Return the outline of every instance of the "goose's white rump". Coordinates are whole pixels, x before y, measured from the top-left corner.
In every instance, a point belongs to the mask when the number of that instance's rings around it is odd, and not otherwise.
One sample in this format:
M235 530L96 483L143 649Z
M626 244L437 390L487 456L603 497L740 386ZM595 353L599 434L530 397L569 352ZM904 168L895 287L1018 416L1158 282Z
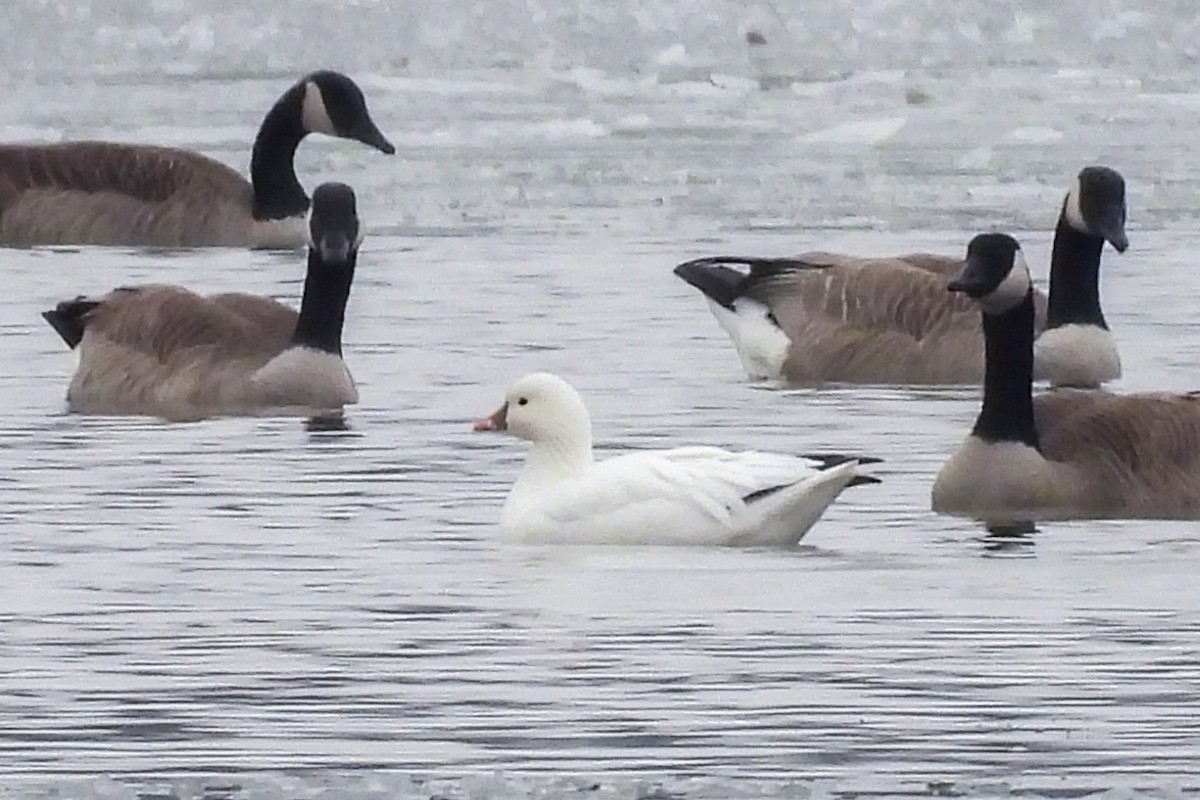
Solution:
M787 258L721 256L692 260L676 266L674 273L704 294L717 321L732 340L749 377L809 386L825 383L945 385L979 383L984 376L983 337L977 310L971 302L948 291L950 282L962 268L962 259L919 253L893 258L863 258L820 252ZM1051 261L1051 297L1035 292L1035 330L1039 337L1037 376L1057 386L1096 387L1121 376L1120 358L1100 307L1098 274L1105 241L1122 253L1127 247L1124 177L1110 167L1090 166L1081 170L1065 200L1056 230Z
M801 457L758 452L731 452L712 447L695 446L627 454L599 462L593 460L590 420L582 400L573 388L556 376L537 372L518 381L507 391L504 405L492 415L475 423L477 431L508 431L533 443L524 467L507 498L501 517L501 527L507 535L526 541L561 543L702 545L789 545L798 542L845 487L853 484L876 482L858 471L863 459L838 455Z

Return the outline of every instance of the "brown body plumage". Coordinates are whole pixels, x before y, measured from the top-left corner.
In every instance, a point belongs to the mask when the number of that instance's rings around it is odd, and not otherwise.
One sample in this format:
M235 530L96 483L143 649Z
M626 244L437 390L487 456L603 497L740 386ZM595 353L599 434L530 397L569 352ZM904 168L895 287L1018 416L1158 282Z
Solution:
M89 414L143 414L178 420L196 419L216 415L242 414L278 407L336 408L358 401L353 382L339 358L298 380L283 380L261 370L289 348L298 316L295 310L268 298L236 293L201 296L179 286L146 285L115 290L95 301L97 305L86 313L86 333L78 347L79 365L66 395L71 411Z
M265 116L254 143L249 180L230 167L199 153L176 148L92 141L51 144L0 144L0 245L73 244L157 246L241 246L273 248L302 246L305 240L304 217L310 201L294 172L294 152L310 132L354 139L389 154L395 150L372 121L360 88L347 76L324 70L308 74L284 93Z
M887 258L865 258L815 251L791 259L723 256L698 259L677 266L674 273L704 293L715 316L734 342L746 370L751 376L807 385L829 382L903 384L978 384L984 375L982 327L973 304L946 291L963 260L923 253ZM1124 251L1124 181L1117 172L1105 167L1085 167L1064 200L1055 235L1051 289L1057 304L1038 292L1036 330L1051 332L1039 357L1039 378L1058 385L1097 386L1120 375L1119 358L1098 305L1098 270L1104 241Z
M1076 499L1067 498L1066 505L1077 505L1097 516L1165 518L1192 518L1200 516L1200 398L1193 394L1145 393L1122 395L1098 390L1088 391L1061 389L1034 397L1034 409L1040 449L1049 464L1058 465L1058 481L1078 492Z
M797 346L791 347L780 374L791 384L811 384L825 382L917 384L979 384L983 375L982 335L978 311L969 300L948 294L947 284L963 263L958 259L919 253L895 258L861 258L825 253L809 253L787 263L788 267L751 283L744 294L770 307L778 325ZM1045 297L1040 295L1039 331L1045 319Z
M1200 518L1200 397L1194 394L1146 393L1123 395L1100 390L1059 389L1032 395L1033 309L1028 272L1016 241L1002 234L986 234L973 240L964 274L953 282L954 290L972 298L983 310L988 363L982 408L970 435L942 467L931 490L934 511L978 518L993 523L1073 518Z
M708 295L713 312L734 341L748 374L757 378L779 379L793 385L813 385L827 382L934 385L979 383L983 374L982 330L974 304L947 292L948 281L961 266L961 259L921 253L891 258L864 258L815 251L792 258L752 259L725 257L695 260L678 266L675 273ZM1045 317L1046 299L1039 294L1039 329ZM729 263L750 265L747 274L726 267Z
M120 288L94 300L82 297L66 301L43 315L69 346L78 351L79 364L66 395L70 409L79 413L152 415L177 420L291 409L312 413L335 411L358 400L356 387L341 357L341 335L361 237L353 192L347 185L323 184L314 193L310 243L304 289L299 312L267 297L236 292L202 296L182 287L157 284Z
M175 148L138 146L101 142L30 146L0 145L0 242L17 246L37 244L109 244L118 239L122 244L155 246L244 245L272 246L272 238L289 245L303 230L294 224L290 232L276 223L254 220L252 184L230 167L200 154Z

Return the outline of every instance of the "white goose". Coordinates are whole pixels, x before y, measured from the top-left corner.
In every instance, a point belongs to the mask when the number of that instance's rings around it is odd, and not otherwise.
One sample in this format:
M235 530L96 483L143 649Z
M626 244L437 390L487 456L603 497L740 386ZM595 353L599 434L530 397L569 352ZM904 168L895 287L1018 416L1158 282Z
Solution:
M859 466L879 459L840 455L789 456L758 452L733 452L701 446L632 453L597 462L593 457L590 416L580 395L565 380L547 373L534 373L518 380L506 392L504 404L493 414L476 422L475 431L503 431L530 441L533 446L502 510L500 526L507 535L528 542L587 544L738 545L792 545L800 540L845 487L879 480L858 472Z

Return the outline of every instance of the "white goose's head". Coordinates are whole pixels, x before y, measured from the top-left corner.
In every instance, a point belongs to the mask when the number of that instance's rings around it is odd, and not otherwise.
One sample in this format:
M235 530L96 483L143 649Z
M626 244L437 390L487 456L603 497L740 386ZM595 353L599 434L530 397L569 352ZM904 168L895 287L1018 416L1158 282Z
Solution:
M503 405L491 415L475 422L475 431L502 431L532 442L536 451L543 450L554 453L571 462L591 460L591 422L586 406L577 391L561 378L549 373L533 373L516 381L507 389Z

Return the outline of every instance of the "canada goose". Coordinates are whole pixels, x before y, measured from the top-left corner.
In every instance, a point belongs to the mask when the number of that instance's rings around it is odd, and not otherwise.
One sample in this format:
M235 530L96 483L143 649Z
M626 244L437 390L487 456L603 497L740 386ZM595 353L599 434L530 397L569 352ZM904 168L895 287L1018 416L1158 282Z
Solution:
M717 320L733 341L749 376L801 384L829 382L915 384L977 384L983 377L982 336L976 309L967 299L947 294L946 285L961 267L961 259L918 253L897 258L862 258L826 253L809 253L796 258L707 257L678 265L674 273L704 293ZM1095 386L1120 376L1120 360L1099 306L1098 275L1102 245L1107 240L1121 253L1126 249L1124 178L1107 167L1087 167L1079 173L1063 204L1053 245L1049 304L1036 292L1037 330L1055 331L1040 345L1038 377L1058 385ZM727 265L749 265L748 275Z
M79 350L79 364L67 393L68 407L77 413L150 415L180 420L301 408L305 413L335 410L358 401L358 393L341 355L341 333L361 236L354 192L345 184L325 183L313 193L307 271L299 313L271 299L247 294L220 294L203 297L176 285L149 285L119 288L96 300L81 297L61 303L43 315L69 346Z
M697 446L632 453L597 462L593 459L591 423L584 401L566 381L547 373L534 373L515 382L506 392L504 404L493 414L476 422L475 431L505 431L533 443L524 467L504 503L500 524L504 533L519 540L555 543L710 545L785 545L797 543L846 486L879 481L858 471L859 465L879 460L845 455L790 456L756 452L735 453L716 448Z
M948 287L975 300L982 312L987 362L982 407L970 435L940 470L932 490L932 510L999 523L1091 517L1200 518L1200 395L1143 394L1119 395L1100 390L1057 389L1033 397L1033 306L1030 276L1017 241L1006 234L981 234L971 241L962 275Z
M0 245L75 244L163 246L244 246L262 248L292 248L305 243L304 217L310 202L294 171L294 153L306 135L316 132L359 141L390 155L396 150L371 120L362 91L348 76L324 69L305 76L282 95L263 120L253 146L249 181L230 167L204 155L183 149L102 142L74 142L44 145L0 144Z

